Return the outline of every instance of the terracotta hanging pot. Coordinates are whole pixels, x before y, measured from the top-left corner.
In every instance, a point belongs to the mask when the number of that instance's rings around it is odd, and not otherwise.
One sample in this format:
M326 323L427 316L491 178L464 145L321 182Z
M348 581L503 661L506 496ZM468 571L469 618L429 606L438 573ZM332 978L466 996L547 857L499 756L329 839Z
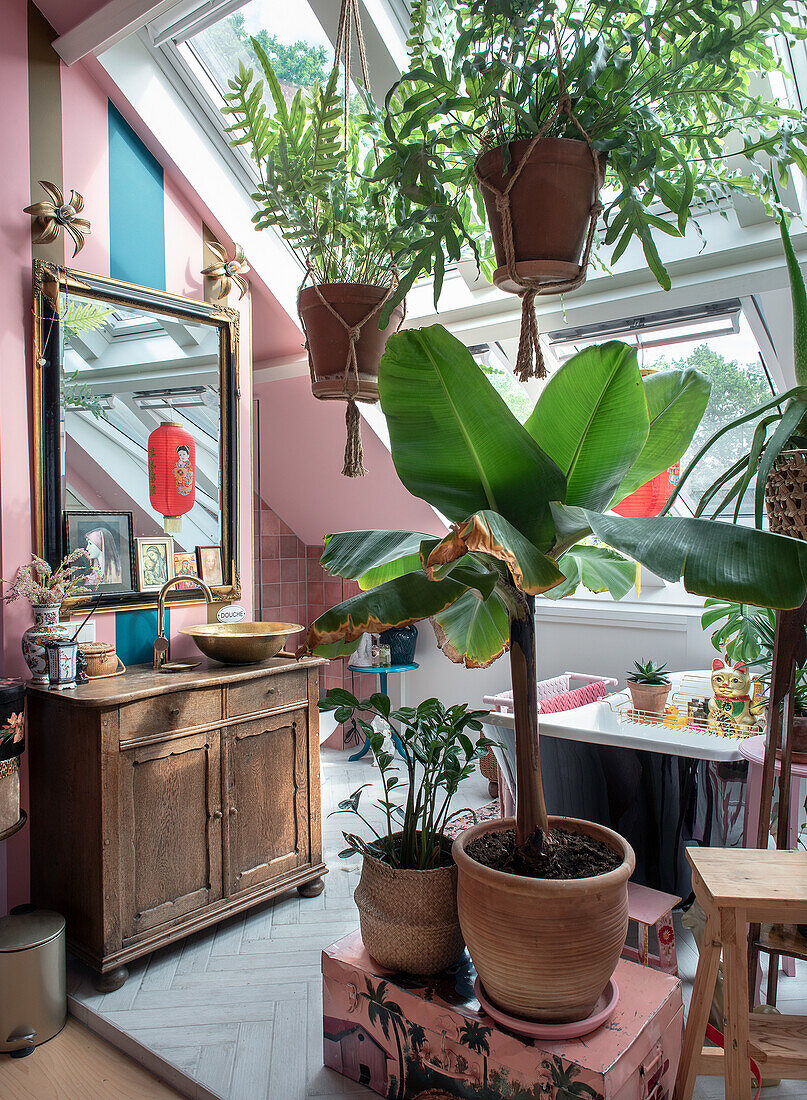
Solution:
M298 307L306 338L313 395L322 400L346 399L350 395L357 401L374 402L378 401L378 368L388 337L396 332L403 320L404 310L402 304L395 308L388 324L383 330L378 328L378 316L381 304L388 293L388 288L368 284L331 283L305 287L299 293ZM357 376L351 368L346 375L349 352L349 328L363 323L356 342ZM365 321L373 307L379 307L377 312Z
M585 141L545 136L534 146L509 194L516 271L521 278L560 283L578 277L592 209L597 200L598 190L592 153ZM502 147L488 151L477 160L477 174L488 185L482 188L497 264L493 279L497 288L519 294L523 288L514 283L508 275L502 216L491 188L503 192L511 175L524 158L531 143L527 138L510 143L511 162L504 173ZM601 154L601 171L605 157Z
M428 870L396 869L384 861L364 854L360 881L353 895L359 912L362 939L369 954L385 968L398 972L425 975L437 973L456 961L464 948L457 911L457 867L453 864Z
M458 913L463 936L487 996L505 1011L520 1018L538 1021L571 1022L587 1018L614 972L625 943L628 924L627 884L636 864L632 847L616 832L594 823L570 818L549 817L550 826L588 835L606 844L622 857L621 865L606 874L573 880L545 880L506 873L477 863L467 852L468 845L483 834L515 828L513 818L483 822L463 832L454 842L452 853L458 868Z
M769 474L765 488L765 500L770 532L807 540L807 450L790 450L780 453Z

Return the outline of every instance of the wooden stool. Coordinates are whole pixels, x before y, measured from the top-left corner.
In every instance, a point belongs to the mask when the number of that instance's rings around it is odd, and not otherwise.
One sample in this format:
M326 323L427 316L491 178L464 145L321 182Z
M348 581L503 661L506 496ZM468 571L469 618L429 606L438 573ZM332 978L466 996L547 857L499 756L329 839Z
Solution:
M807 1017L779 1015L749 1015L747 923L793 924L807 922L807 852L705 848L687 848L687 857L692 867L693 889L707 916L676 1082L675 1100L691 1100L697 1075L725 1076L725 1095L732 1100L742 1100L749 1096L752 1057L766 1078L807 1079ZM725 1051L703 1044L722 949L723 954Z
M625 946L622 957L634 959L641 964L678 977L675 935L671 909L682 899L675 896L632 882L628 885L629 920L637 923L639 935L637 948ZM649 932L651 927L655 929L658 946L658 955L649 952Z

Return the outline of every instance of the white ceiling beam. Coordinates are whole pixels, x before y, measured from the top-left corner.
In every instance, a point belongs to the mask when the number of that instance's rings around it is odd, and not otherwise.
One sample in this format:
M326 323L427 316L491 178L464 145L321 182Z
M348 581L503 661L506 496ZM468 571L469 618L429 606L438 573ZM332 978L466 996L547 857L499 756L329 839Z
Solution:
M176 6L178 0L110 0L102 8L79 23L54 41L53 47L65 63L70 66L88 56L97 56L131 34L141 29L151 20L163 14Z

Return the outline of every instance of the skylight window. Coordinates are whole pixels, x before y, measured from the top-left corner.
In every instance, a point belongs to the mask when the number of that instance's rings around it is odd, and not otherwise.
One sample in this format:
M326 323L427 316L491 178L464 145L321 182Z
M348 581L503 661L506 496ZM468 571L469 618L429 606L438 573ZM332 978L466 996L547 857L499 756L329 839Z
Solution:
M725 424L771 397L775 391L758 346L739 301L735 299L690 310L676 310L575 330L559 330L549 334L550 345L562 362L584 347L611 339L618 339L637 347L640 367L646 371L694 368L706 375L712 384L710 399L702 421L688 450L680 462L682 471L710 436ZM723 437L689 478L679 499L688 510L694 511L703 492L749 448L758 420L754 420ZM754 512L754 481L744 496L739 515L741 520L752 523ZM722 518L732 518L734 502Z
M265 50L282 86L288 87L291 93L298 87L310 87L327 79L334 60L333 47L307 0L253 0L212 25L187 38L186 42L220 93L227 91L227 83L241 61L253 68L258 62L249 39L254 36Z

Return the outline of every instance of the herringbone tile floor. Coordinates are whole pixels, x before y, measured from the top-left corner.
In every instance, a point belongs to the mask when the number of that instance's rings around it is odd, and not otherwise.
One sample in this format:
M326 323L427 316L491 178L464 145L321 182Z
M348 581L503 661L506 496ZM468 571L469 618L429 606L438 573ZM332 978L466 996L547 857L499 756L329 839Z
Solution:
M322 895L304 900L294 891L275 902L229 920L130 966L130 978L120 990L102 996L94 991L87 969L75 963L71 965L70 992L84 1020L90 1012L159 1056L185 1076L187 1095L235 1100L301 1100L305 1098L366 1097L374 1095L322 1066L321 949L357 927L358 917L352 896L359 877L360 859L339 860L338 853L344 846L341 827L358 831L356 820L328 816L344 798L363 783L377 781L377 770L365 759L350 763L344 751L322 749L323 836L328 873ZM490 800L485 779L478 773L465 782L455 805L476 807ZM361 807L370 807L375 791L365 790ZM170 1082L179 1089L182 1083L172 1073Z
M345 752L322 749L323 832L325 860L330 869L323 894L313 899L300 899L295 890L278 901L231 920L132 965L129 981L119 990L102 996L94 991L87 969L73 962L70 974L71 1007L85 1022L195 1100L332 1100L376 1095L322 1066L320 950L359 925L352 895L359 878L359 859L340 860L342 826L356 829L355 820L328 816L347 795L364 783L374 783L363 795L362 807L377 824L381 813L370 808L379 786L375 769L365 760L349 763ZM807 964L799 963L796 977L780 981L780 1006L784 1012L807 1013ZM676 918L679 963L687 1005L698 956L691 935ZM478 772L463 787L455 805L477 807L489 801L487 782ZM807 1100L804 1082L786 1082L764 1089L763 1100ZM699 1078L694 1100L717 1100L724 1095L722 1079ZM162 1066L155 1063L152 1054L163 1060Z

